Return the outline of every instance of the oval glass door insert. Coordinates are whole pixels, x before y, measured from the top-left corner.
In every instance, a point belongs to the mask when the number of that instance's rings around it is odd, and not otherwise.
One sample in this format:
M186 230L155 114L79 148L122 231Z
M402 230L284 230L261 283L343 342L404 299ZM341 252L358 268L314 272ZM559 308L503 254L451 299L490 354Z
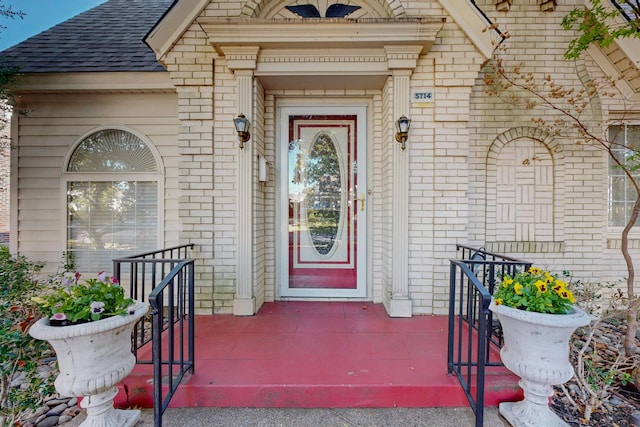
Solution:
M342 214L342 186L341 171L338 151L330 135L321 132L316 138L311 147L307 159L307 168L306 172L307 186L306 209L307 211L306 220L311 240L316 251L323 256L329 254L334 246L339 230Z

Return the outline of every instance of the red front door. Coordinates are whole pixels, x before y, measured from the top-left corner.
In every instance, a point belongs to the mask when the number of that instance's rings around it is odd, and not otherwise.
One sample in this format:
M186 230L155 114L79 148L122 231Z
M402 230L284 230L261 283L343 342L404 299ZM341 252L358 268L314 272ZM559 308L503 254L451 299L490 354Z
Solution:
M280 290L286 296L363 296L364 286L364 250L358 247L364 242L366 203L365 170L359 145L362 140L361 132L365 132L363 112L343 107L328 108L283 108L282 128L286 133L283 159L287 165L286 183L287 223L286 229L287 255L286 286Z

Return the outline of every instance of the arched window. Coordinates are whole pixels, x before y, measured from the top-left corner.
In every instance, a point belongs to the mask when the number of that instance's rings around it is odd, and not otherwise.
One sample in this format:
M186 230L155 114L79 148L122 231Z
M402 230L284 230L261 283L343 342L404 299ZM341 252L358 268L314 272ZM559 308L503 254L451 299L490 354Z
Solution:
M95 273L112 270L112 259L158 249L158 217L160 170L155 156L147 144L139 137L128 131L117 129L106 129L94 133L83 139L75 148L69 159L65 176L67 193L67 250L74 258L77 271Z

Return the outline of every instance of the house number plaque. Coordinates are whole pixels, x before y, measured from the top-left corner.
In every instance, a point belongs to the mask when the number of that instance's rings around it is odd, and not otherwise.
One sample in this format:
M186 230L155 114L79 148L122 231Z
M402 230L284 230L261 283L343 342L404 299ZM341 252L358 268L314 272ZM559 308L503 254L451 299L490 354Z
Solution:
M432 89L422 88L416 88L411 91L411 103L427 103L434 102L434 92Z

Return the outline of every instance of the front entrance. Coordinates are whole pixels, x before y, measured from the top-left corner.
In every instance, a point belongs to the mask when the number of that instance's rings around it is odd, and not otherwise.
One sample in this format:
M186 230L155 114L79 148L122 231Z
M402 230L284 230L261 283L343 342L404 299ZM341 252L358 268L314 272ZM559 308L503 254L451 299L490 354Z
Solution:
M280 297L362 298L366 296L366 215L367 211L366 158L366 108L341 106L323 107L296 107L280 107L279 124L280 187L279 233Z

